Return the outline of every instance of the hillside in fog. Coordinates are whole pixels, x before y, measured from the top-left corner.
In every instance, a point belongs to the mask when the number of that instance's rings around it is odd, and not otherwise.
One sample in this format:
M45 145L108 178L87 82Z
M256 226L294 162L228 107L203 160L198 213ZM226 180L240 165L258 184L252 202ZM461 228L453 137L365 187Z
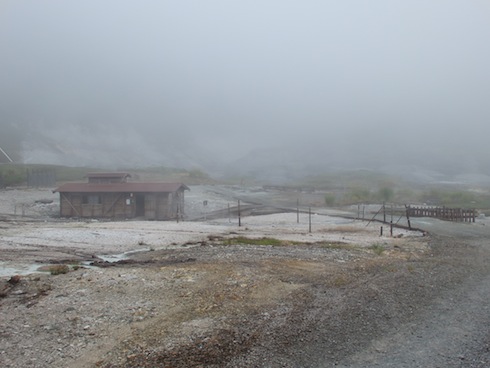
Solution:
M0 147L6 154L0 154L0 162L42 163L111 168L130 166L165 166L202 169L214 175L255 176L279 181L315 172L343 169L369 169L432 177L484 177L490 174L490 149L486 139L490 134L490 46L490 7L485 1L425 1L379 0L374 3L327 1L262 1L232 2L219 0L175 2L166 1L138 3L120 0L69 2L60 0L27 2L5 0L0 6Z

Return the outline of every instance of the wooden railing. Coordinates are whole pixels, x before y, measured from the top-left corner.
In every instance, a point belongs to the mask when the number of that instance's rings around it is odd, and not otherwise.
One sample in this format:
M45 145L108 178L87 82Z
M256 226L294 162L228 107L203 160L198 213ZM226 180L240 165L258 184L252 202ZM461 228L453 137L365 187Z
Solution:
M451 208L445 207L434 207L422 206L418 207L408 206L406 208L407 213L407 217L431 217L440 219L445 220L461 222L475 222L476 216L476 210L474 209Z

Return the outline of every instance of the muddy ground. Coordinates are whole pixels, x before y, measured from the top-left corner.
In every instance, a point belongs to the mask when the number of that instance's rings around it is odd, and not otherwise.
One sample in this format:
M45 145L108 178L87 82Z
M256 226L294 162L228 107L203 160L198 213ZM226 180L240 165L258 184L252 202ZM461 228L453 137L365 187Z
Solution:
M229 218L179 224L131 222L110 223L61 221L50 215L47 207L39 206L38 213L23 217L2 211L0 248L4 269L16 269L27 273L21 276L5 275L0 280L0 364L6 367L372 367L486 367L490 365L490 254L486 221L470 224L452 224L423 218L416 223L429 233L395 231L395 237L379 236L379 225L329 216L314 216L312 233L308 231L304 215L297 224L295 213L246 218L242 228ZM70 267L67 273L52 275L48 272L28 273L28 265L45 266L64 263ZM273 245L253 245L233 240L239 236L250 238L270 237L281 241ZM119 262L106 263L101 255L114 254L141 249ZM26 202L40 195L31 193L24 194ZM213 195L206 190L200 193L208 198ZM196 189L195 204L201 197ZM204 211L196 204L196 211Z

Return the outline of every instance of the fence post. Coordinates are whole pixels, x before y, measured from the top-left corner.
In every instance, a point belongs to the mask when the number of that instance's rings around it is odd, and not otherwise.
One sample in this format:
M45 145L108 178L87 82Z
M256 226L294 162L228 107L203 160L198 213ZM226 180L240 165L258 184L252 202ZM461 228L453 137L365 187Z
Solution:
M406 209L406 214L408 226L411 231L410 215L410 206L405 205Z
M299 198L297 198L297 222L299 225Z
M311 207L309 207L309 233L311 233Z
M238 200L238 226L241 227L241 217L240 204L240 200Z

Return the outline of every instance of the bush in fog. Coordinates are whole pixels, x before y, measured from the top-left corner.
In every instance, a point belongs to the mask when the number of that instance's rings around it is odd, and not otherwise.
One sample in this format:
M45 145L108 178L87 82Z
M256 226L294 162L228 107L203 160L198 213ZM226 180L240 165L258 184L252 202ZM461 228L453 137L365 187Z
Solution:
M428 192L424 193L422 196L423 201L429 204L435 205L439 205L451 207L468 207L466 208L474 207L477 202L477 196L473 193L466 191L450 191L437 189L433 189Z
M335 204L336 200L336 198L334 194L326 194L324 199L325 201L325 205L329 206L333 206Z
M195 179L205 179L209 178L209 175L201 170L199 169L192 169L190 170L189 171L189 177Z
M355 187L357 188L353 188L348 192L344 195L344 202L348 204L359 203L368 203L372 202L372 195L370 191L368 189L360 187Z
M395 194L394 189L393 189L389 187L383 187L379 189L377 193L377 198L381 201L385 202L389 202L393 200Z

